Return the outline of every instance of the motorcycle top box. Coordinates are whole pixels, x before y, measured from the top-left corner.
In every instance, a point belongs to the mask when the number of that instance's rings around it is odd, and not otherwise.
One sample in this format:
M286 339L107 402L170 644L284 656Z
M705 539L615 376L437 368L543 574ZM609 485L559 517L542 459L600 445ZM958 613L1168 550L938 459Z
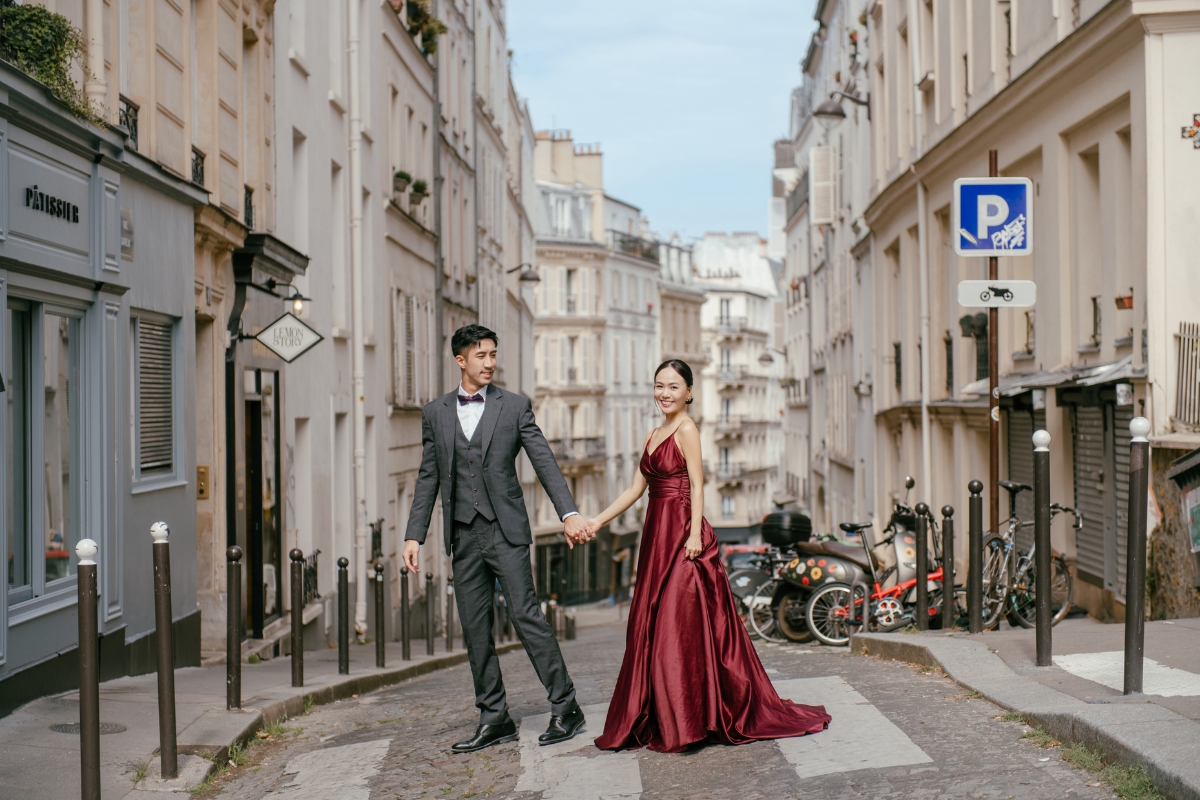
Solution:
M761 527L761 533L763 541L770 545L781 548L788 548L796 544L809 541L812 529L812 523L808 516L798 511L786 510L780 510L771 513L764 517Z

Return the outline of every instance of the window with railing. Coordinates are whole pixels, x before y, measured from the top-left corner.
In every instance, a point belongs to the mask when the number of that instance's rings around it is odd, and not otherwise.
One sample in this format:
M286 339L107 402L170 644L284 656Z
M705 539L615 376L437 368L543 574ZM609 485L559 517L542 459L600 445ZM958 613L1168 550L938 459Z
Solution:
M244 222L247 228L253 230L255 226L253 198L253 189L247 185L244 189Z
M1177 395L1173 419L1190 426L1200 427L1200 323L1181 322L1179 332L1175 335L1178 341L1177 372Z
M204 186L205 180L205 154L195 148L192 149L191 169L192 175L191 179L193 183L199 186Z
M128 132L128 144L131 149L138 150L138 116L139 106L121 95L119 99L119 125Z

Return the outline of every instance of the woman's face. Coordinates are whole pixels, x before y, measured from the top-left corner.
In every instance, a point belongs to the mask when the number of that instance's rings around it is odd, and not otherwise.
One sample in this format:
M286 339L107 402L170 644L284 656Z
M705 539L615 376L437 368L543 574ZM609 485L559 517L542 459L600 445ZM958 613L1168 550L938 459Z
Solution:
M670 367L666 367L655 376L654 396L657 403L664 414L669 414L680 410L685 406L691 390L677 371Z

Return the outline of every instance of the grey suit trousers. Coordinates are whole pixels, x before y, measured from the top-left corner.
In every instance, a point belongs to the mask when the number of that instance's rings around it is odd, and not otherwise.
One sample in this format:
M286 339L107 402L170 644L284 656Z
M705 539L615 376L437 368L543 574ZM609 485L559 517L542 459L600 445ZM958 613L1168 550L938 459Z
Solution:
M509 719L505 690L492 634L494 609L492 599L495 580L499 581L506 601L510 620L548 694L552 714L563 715L575 707L575 691L556 639L536 600L528 545L514 545L507 540L497 523L478 514L470 524L455 522L453 534L453 570L456 601L467 648L481 724L500 724Z

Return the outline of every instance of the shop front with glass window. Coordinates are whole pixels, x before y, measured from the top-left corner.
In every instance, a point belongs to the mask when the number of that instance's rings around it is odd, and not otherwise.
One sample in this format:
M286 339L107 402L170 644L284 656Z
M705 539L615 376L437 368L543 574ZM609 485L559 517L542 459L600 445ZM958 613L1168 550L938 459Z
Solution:
M195 608L195 513L189 507L192 459L183 434L195 414L180 365L191 359L192 343L181 320L191 312L191 208L203 196L158 170L126 161L122 132L85 129L45 103L43 90L0 64L0 191L5 192L0 224L0 392L5 407L0 432L0 550L7 582L0 596L0 717L37 696L73 688L78 681L76 544L85 537L97 541L102 679L153 670L154 634L150 524L160 519L170 524L177 651L183 663L198 663L198 617ZM129 235L122 242L121 215L128 220Z

